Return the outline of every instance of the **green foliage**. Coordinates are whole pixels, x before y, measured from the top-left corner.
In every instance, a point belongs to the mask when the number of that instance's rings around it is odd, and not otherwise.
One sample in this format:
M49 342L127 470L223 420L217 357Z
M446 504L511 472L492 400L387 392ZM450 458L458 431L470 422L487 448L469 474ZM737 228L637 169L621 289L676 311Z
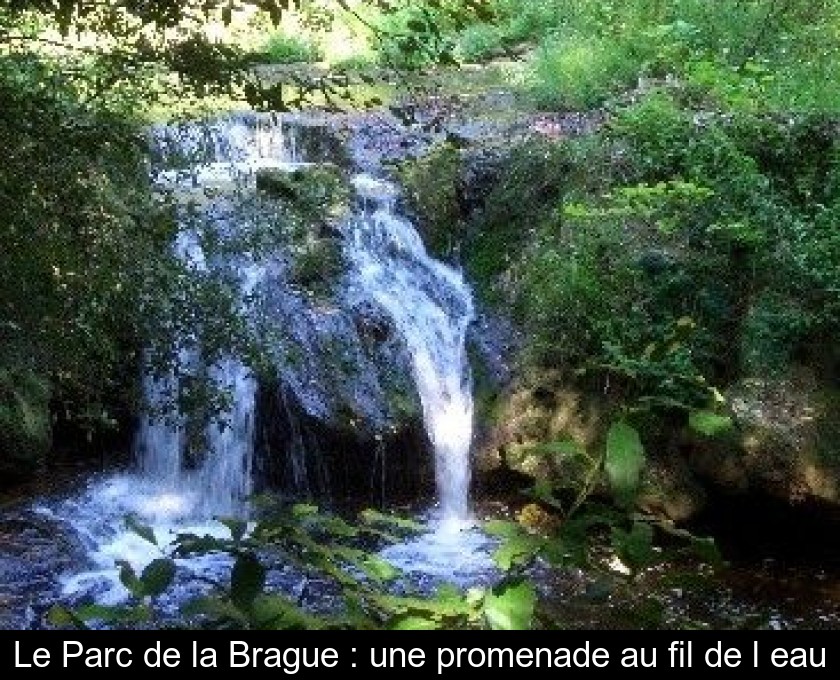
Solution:
M645 451L640 439L638 431L624 422L619 422L612 425L607 434L605 459L604 466L611 489L616 498L625 505L632 501L639 486L640 474L645 462Z
M277 31L269 37L263 49L268 63L275 64L312 63L321 60L323 55L317 44L309 40Z
M511 302L513 292L506 285L504 273L517 267L519 256L534 234L535 227L555 214L557 203L561 200L570 167L568 149L536 139L515 146L500 162L500 173L485 190L483 202L468 228L463 250L466 255L465 265L479 293L497 301Z
M721 103L747 110L838 111L840 96L837 79L829 75L840 48L836 31L839 10L835 2L800 3L771 0L722 0L711 4L702 0L632 0L621 3L606 3L595 0L495 0L492 4L496 20L472 25L458 35L464 53L480 57L493 56L500 46L539 45L532 67L532 88L540 104L553 107L573 107L598 104L633 85L638 78L681 78L700 94Z
M725 432L731 429L733 425L731 417L719 414L713 412L700 410L691 412L689 416L689 427L694 430L706 436L714 436Z
M485 596L484 607L484 615L490 628L494 630L526 630L531 628L536 601L536 593L532 584L520 578L504 581L495 587Z
M11 481L31 474L43 463L50 444L49 384L32 371L16 366L0 366L0 473L3 479Z
M581 110L593 108L602 104L610 94L631 85L638 69L628 54L624 53L621 47L610 41L590 36L581 36L572 34L555 38L540 47L532 65L531 93L539 107L551 110Z

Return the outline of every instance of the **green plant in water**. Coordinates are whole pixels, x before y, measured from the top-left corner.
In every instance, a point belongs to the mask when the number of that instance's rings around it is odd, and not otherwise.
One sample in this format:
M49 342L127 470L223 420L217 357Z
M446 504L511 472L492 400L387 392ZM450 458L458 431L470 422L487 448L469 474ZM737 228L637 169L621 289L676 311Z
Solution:
M52 625L85 628L94 623L118 626L155 622L183 627L257 629L315 629L528 628L532 622L536 599L534 586L516 574L508 575L490 589L475 588L464 592L444 584L432 596L417 592L396 568L376 554L377 547L402 540L422 530L418 523L371 510L361 512L356 524L321 512L316 506L303 504L288 506L263 500L262 517L251 529L243 519L221 519L231 533L229 539L180 533L170 547L161 547L152 529L129 517L127 527L145 540L160 548L162 555L138 573L127 563L120 563L120 579L132 598L129 604L111 607L99 605L72 609L56 604L48 616ZM208 592L182 605L179 621L161 620L156 607L159 597L172 587L179 575L175 560L213 553L229 555L233 564L229 578L208 583ZM277 592L267 585L270 565L295 568L304 585L297 598ZM329 607L313 607L305 602L310 581L327 582L338 596Z

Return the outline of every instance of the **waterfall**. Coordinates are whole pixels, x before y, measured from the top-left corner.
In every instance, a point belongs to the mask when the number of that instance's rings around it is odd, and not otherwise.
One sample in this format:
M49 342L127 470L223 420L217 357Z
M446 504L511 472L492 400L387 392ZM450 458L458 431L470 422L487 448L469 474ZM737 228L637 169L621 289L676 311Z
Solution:
M360 173L352 182L360 200L360 207L350 222L345 248L362 292L384 308L393 320L411 355L415 382L421 399L426 430L435 454L435 473L441 512L445 520L467 520L469 513L470 452L473 427L473 408L469 368L465 346L466 332L474 316L471 292L460 273L429 256L418 232L410 222L397 214L396 207L398 192L394 184Z
M244 502L252 491L256 381L247 367L235 357L228 357L209 368L210 379L220 391L229 395L229 406L207 426L204 439L205 449L197 469L187 470L183 462L185 448L184 417L173 404L167 413L163 398L171 400L178 392L177 378L144 377L144 393L154 413L143 420L136 441L136 450L141 469L147 477L165 489L169 498L172 493L189 493L194 500L190 512L204 516L242 514ZM294 166L296 152L279 119L271 115L244 114L208 124L186 124L154 129L153 178L158 187L176 192L188 190L192 187L207 188L226 187L242 191L255 191L255 171L267 167ZM183 223L174 247L178 258L192 271L206 271L208 266L201 244L201 236L192 225L194 215ZM262 265L246 259L235 266L243 315L247 314L246 303L266 274ZM223 195L204 205L202 218L210 228L236 221L235 206L224 205L227 200ZM181 350L177 358L178 369L198 360L194 353Z
M198 340L186 328L174 339L179 348L171 372L144 376L143 387L150 407L136 434L137 473L114 476L97 481L50 513L71 524L88 547L92 570L65 578L64 589L68 596L96 592L97 602L119 602L124 595L116 562L126 560L139 569L161 553L124 526L125 515L136 515L166 542L179 532L225 536L227 531L214 517L246 514L253 481L257 380L239 357L227 355L208 364ZM358 205L344 223L340 235L349 270L342 280L347 289L343 302L373 302L390 317L409 355L429 441L433 447L442 526L459 528L454 532L432 532L432 536L448 536L443 542L434 538L421 546L438 560L428 560L429 567L446 574L476 539L458 532L469 517L470 451L474 412L464 338L474 315L471 292L459 272L429 256L415 227L397 212L398 189L390 183L362 173L353 179ZM233 282L242 318L251 319L253 301L268 276L288 266L270 255L237 251L235 255L215 255L204 247L207 238L239 234L249 217L242 215L243 197L255 196L257 172L264 168L291 170L306 165L297 161L294 138L275 115L241 114L212 123L188 123L154 128L150 171L155 187L175 197L180 230L172 248L187 272L200 277L220 275ZM183 375L199 370L230 399L218 418L197 426L178 407L177 395L184 388ZM298 488L307 487L304 440L294 429L286 448ZM189 569L214 574L219 564L192 561ZM190 440L203 427L200 446ZM288 411L287 395L281 389L282 406ZM416 547L405 545L406 550L416 555Z

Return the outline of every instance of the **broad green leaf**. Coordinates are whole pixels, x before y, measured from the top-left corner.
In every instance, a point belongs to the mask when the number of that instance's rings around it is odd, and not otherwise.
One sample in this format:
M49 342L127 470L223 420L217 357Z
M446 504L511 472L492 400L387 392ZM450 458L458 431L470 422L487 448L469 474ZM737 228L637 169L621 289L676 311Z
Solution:
M222 621L227 620L234 621L241 627L246 627L249 622L248 618L234 605L230 602L216 597L200 597L185 604L181 609L182 614L189 617L200 616L205 616L217 621Z
M175 577L176 571L174 560L161 558L153 561L149 565L145 567L139 579L142 584L143 594L148 596L155 597L163 593L171 584Z
M393 630L432 630L439 627L434 620L429 619L418 616L408 615L404 615L398 617L390 623L389 628Z
M533 617L536 600L536 594L532 585L524 580L506 581L495 588L485 596L484 605L484 614L487 622L491 629L498 630L525 630L530 629Z
M498 567L504 571L509 571L516 567L521 567L527 565L540 549L542 542L537 538L521 532L520 534L507 539L504 541L494 554L494 560Z
M310 517L319 514L319 507L311 504L297 504L292 507L292 515L297 518L301 518Z
M536 447L537 452L551 455L574 456L585 455L586 452L582 445L572 439L565 439L542 444Z
M124 624L133 623L144 623L150 621L152 617L152 611L147 605L127 606L110 606L104 605L93 604L80 607L75 610L75 614L81 619L85 621L97 620L107 623L120 623Z
M360 513L360 518L367 524L381 524L413 532L421 532L423 529L423 525L413 520L382 513L372 509L368 509Z
M209 535L201 536L194 534L178 534L175 541L176 545L175 554L182 557L197 554L205 554L211 552L225 550L227 546L225 541Z
M260 629L286 630L293 629L318 629L324 627L324 621L305 613L291 601L282 596L271 594L263 594L256 597L252 604L250 616L253 626Z
M359 563L360 568L362 568L367 575L376 580L387 582L399 577L401 572L388 562L380 558L374 556L370 556Z
M239 543L247 531L247 522L237 518L220 518L218 521L226 527L227 527L234 542Z
M620 557L631 569L635 570L648 565L654 560L655 555L653 551L653 528L647 522L634 522L629 532L616 527L612 530L612 539L613 545Z
M88 628L84 621L71 610L60 605L55 605L49 609L47 616L47 621L50 625L61 628L71 626L80 630L87 630Z
M257 596L264 587L266 574L265 569L256 557L249 553L243 553L236 559L231 575L231 600L239 607L244 610L249 609Z
M710 411L700 410L691 412L689 416L689 427L699 433L710 437L718 435L729 430L733 427L733 422L731 417L724 415L717 414Z
M689 546L690 551L694 553L699 558L713 565L718 565L723 562L723 558L717 545L713 538L694 538L691 542Z
M631 499L637 490L641 471L645 463L645 452L637 430L624 422L616 422L610 428L607 434L605 468L611 488L618 499L623 502L627 502Z
M500 520L491 520L484 523L483 528L486 533L492 536L500 538L511 538L519 535L523 533L520 525L514 521Z
M125 518L125 524L128 529L148 542L157 546L158 544L156 537L152 528L140 522L136 517L130 515Z
M145 596L145 589L143 583L137 576L132 566L126 561L123 560L116 563L120 568L119 576L121 582L126 589L135 597L141 598Z

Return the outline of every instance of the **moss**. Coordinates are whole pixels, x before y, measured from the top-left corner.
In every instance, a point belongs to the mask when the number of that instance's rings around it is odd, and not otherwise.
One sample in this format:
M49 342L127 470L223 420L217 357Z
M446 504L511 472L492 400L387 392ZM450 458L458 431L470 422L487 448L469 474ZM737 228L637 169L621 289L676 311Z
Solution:
M463 229L458 198L458 187L462 164L460 152L451 144L443 143L434 148L431 152L417 159L413 159L402 164L398 171L400 180L405 188L410 207L418 218L421 234L428 249L434 256L446 258L452 254L454 247L463 239Z
M510 301L512 294L504 282L515 267L524 250L543 226L553 221L561 204L569 166L567 150L561 143L530 139L512 149L502 165L504 172L487 188L482 205L478 207L467 228L466 258L465 265L480 295L488 302L495 303Z
M340 243L335 240L326 238L306 240L296 252L290 275L290 282L302 288L314 296L321 298L327 298L332 296L339 278L345 269L345 265Z
M326 218L338 218L346 212L349 204L350 188L343 173L339 167L332 164L321 164L296 169L290 172L282 169L270 168L260 170L257 174L257 188L269 197L282 201L301 219L312 221L322 221Z

